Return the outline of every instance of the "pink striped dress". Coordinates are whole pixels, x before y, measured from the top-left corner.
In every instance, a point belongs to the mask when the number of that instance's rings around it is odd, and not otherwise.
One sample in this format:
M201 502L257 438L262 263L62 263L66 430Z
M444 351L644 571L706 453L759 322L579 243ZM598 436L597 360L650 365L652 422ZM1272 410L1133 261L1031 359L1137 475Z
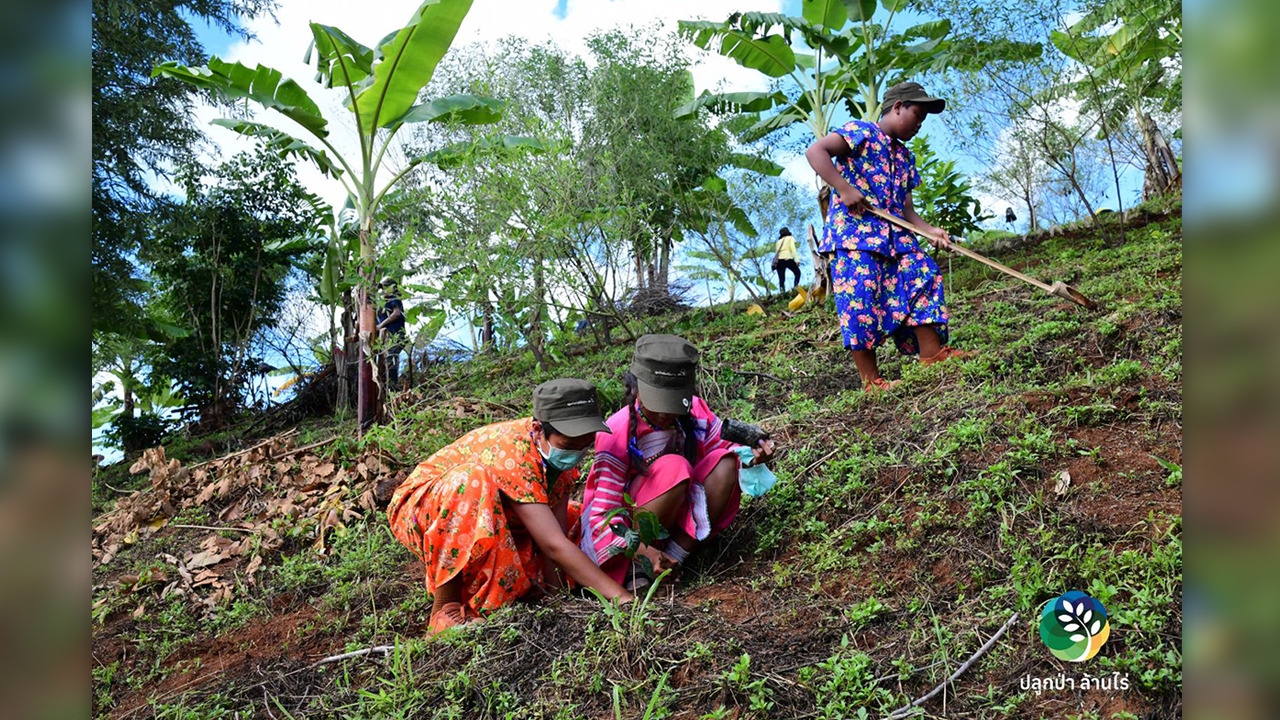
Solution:
M683 455L683 441L678 429L656 429L649 425L637 410L636 443L645 460L656 458L643 476L628 450L630 417L627 408L622 408L606 421L612 432L597 434L594 461L586 482L583 503L581 549L618 583L624 579L628 564L620 553L624 546L623 539L611 531L604 520L609 511L625 506L624 494L630 496L636 506L644 505L685 480L690 480L681 529L691 537L701 541L727 527L738 513L741 495L736 483L724 512L713 527L708 516L704 481L722 457L731 456L736 445L720 438L721 422L700 397L694 396L691 407L696 443L695 459L691 464ZM611 522L627 524L625 518L618 517Z

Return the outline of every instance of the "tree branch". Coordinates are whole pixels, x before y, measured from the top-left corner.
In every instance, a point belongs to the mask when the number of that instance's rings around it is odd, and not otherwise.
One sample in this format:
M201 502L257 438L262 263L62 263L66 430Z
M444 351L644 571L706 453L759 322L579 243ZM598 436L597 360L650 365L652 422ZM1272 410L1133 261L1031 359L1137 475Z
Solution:
M1015 612L998 631L949 677L925 695L915 700L910 704L892 712L887 717L891 720L899 720L908 716L913 710L926 702L963 674L997 642L1019 618L1019 614Z

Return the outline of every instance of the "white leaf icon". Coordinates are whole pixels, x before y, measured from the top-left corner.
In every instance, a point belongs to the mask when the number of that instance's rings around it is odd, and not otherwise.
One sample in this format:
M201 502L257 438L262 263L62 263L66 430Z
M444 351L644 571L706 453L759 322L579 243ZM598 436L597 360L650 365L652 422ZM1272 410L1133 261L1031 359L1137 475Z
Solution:
M1091 628L1091 634L1095 635L1099 632L1101 621L1095 621Z
M1085 636L1077 634L1070 636L1071 642L1080 642L1084 640Z
M1070 615L1065 614L1057 616L1059 621L1066 622L1071 622L1075 619Z
M1075 611L1072 605L1069 601L1064 600L1063 602L1065 610L1069 613L1075 614Z
M1087 610L1082 617L1082 621L1086 623L1091 619L1093 614L1091 610Z
M1069 631L1074 631L1080 628L1080 625L1073 623L1071 623L1064 626L1064 630Z

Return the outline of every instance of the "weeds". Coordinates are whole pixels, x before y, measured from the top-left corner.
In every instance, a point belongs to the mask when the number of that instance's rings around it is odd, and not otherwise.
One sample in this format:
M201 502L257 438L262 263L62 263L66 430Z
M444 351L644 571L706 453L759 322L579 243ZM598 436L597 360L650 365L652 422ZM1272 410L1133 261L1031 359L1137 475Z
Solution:
M799 675L800 681L812 689L820 720L843 720L850 717L869 718L868 708L877 708L883 713L889 711L896 702L895 695L879 685L874 675L872 658L864 652L849 649L849 638L847 634L842 637L837 653L813 667L801 668Z

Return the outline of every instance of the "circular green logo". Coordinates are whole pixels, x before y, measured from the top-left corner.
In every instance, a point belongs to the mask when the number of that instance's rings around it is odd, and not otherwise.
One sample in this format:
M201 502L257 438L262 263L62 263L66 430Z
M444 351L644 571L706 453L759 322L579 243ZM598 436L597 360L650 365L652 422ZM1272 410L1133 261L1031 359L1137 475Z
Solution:
M1040 623L1040 635L1043 642L1058 659L1074 662L1082 662L1095 656L1108 638L1110 631L1107 611L1101 602L1080 591L1068 591L1045 606Z

